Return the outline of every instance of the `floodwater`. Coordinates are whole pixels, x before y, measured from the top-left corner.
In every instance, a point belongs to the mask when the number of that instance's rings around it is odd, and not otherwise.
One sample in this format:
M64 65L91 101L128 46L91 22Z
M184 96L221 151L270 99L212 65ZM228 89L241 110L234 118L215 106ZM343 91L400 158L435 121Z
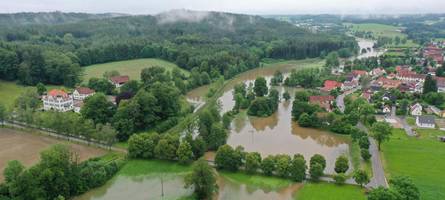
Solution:
M386 51L384 50L376 49L375 50L374 45L376 41L367 39L360 38L356 38L356 40L359 46L359 55L355 58L359 59L373 57L377 57L381 55ZM367 52L365 53L361 53L362 49L366 49Z
M287 155L302 154L308 162L310 157L315 154L321 154L326 158L327 164L325 172L330 174L334 173L334 166L336 158L342 155L349 156L350 139L346 136L339 135L321 130L300 127L297 123L293 121L291 116L292 104L292 100L287 102L283 100L279 105L278 111L271 116L263 118L247 116L245 112L239 113L232 122L230 132L227 143L232 147L241 146L248 152L259 152L264 158L268 155L287 154ZM221 107L221 114L231 110L235 103L233 99L233 88L235 84L242 83L250 84L259 76L265 77L269 82L276 70L280 70L286 78L292 69L297 69L302 66L290 65L282 65L276 68L260 68L241 74L232 80L225 86L223 95L218 99ZM274 88L278 90L281 94L288 91L293 98L295 91L303 89L279 86ZM208 159L211 160L212 155L208 154Z
M162 175L162 185L161 182L161 176L118 176L103 186L88 192L78 197L74 198L74 200L120 200L124 199L139 200L172 200L191 195L194 192L190 189L185 189L184 186L183 175L179 175L171 173ZM301 184L293 184L277 190L273 190L250 186L229 180L223 176L218 176L217 183L219 187L218 193L214 196L213 200L230 200L235 199L258 200L267 200L271 199L278 200L291 200L294 194L301 186Z

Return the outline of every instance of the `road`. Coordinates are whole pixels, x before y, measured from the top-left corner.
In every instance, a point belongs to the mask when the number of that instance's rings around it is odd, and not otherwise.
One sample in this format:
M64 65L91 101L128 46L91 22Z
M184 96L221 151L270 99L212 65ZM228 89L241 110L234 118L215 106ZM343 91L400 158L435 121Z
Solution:
M378 149L377 143L372 137L368 137L370 142L369 152L372 155L371 160L373 175L373 176L367 186L367 187L376 188L379 186L384 186L382 187L388 188L388 184L385 175L382 162L381 163L380 153ZM359 122L357 126L360 129L368 133L369 135L369 132L367 128L360 122Z
M408 136L416 136L415 130L414 132L412 128L409 124L408 124L405 117L401 117L395 116L395 117L400 123Z
M8 121L10 122L4 122L4 126L5 125L16 128L23 129L31 129L35 130L44 135L45 135L59 139L67 140L73 142L83 144L90 146L90 145L108 150L109 150L120 152L125 153L129 152L125 149L110 146L106 145L96 142L92 141L88 141L77 137L74 137L66 135L58 134L54 132L51 131L33 127L24 124Z
M370 144L369 151L372 156L371 159L373 175L367 187L375 188L379 186L382 186L386 188L388 187L388 184L385 176L382 161L381 163L380 153L378 149L376 141L371 137L368 137L370 142ZM344 101L345 96L354 92L359 88L355 88L355 89L347 91L336 98L336 102L337 106L341 112L344 112L345 108ZM368 129L360 122L357 125L358 128L368 133L369 136L369 134Z

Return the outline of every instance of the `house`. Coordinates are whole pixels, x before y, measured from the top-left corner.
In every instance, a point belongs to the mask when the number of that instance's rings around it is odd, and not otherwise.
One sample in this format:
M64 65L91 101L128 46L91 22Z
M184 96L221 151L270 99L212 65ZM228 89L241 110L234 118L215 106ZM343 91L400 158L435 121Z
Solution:
M402 82L398 80L394 80L383 77L381 77L374 82L379 85L383 88L385 89L389 89L398 88L402 83Z
M44 106L44 110L54 110L62 112L73 110L73 100L72 96L62 90L55 89L51 89L46 95L42 96L43 106Z
M396 79L404 81L422 82L424 82L426 77L426 75L422 74L418 74L414 72L410 71L401 70L401 71L396 74Z
M361 96L366 100L367 100L368 103L372 102L371 101L372 93L370 91L367 91L363 92Z
M441 117L443 114L443 113L440 109L435 106L431 105L428 106L428 107L431 112L432 113L436 115Z
M391 107L386 105L384 107L383 105L382 112L386 114L391 113Z
M416 124L418 127L425 128L435 128L435 120L434 116L417 116L416 120Z
M436 82L438 90L438 92L445 92L445 78L443 77L435 77Z
M423 86L424 86L423 82L417 82L415 85L414 92L417 93L423 93Z
M390 79L395 79L396 75L393 73L391 73L385 78Z
M410 107L410 111L411 115L415 116L419 116L422 115L422 111L423 109L421 104L419 103L417 103L415 104Z
M320 89L325 92L330 92L332 90L339 88L341 88L343 84L340 82L335 81L331 80L326 80L324 83L324 87Z
M75 89L73 93L73 99L76 100L82 101L86 98L95 94L95 91L89 88L85 87L79 87Z
M320 106L320 107L325 109L326 111L331 112L332 110L332 105L335 99L335 97L330 95L326 95L328 96L311 96L309 97L309 101L311 104L315 104Z
M363 70L354 70L350 73L353 75L354 79L358 80L357 81L362 77L368 75L368 72Z
M85 102L81 101L75 100L73 104L73 108L74 112L79 113L80 113L80 111L84 103Z
M112 76L114 77L110 77L109 81L114 84L116 88L120 88L123 85L129 81L129 76Z
M378 67L380 68L376 68L372 70L371 69L370 75L375 78L382 76L387 73L386 72L383 68Z
M345 91L353 89L359 86L359 84L357 80L354 80L350 81L346 81L342 84L341 89L343 91Z

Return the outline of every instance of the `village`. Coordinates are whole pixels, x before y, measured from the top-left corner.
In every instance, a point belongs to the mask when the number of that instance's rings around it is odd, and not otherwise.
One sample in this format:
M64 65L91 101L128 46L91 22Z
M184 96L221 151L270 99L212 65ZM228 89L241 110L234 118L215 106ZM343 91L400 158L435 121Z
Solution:
M348 73L344 73L342 69L340 70L336 69L331 72L345 81L331 80L325 80L322 87L318 89L325 95L319 96L311 96L309 100L313 104L317 104L328 112L332 112L335 106L340 109L344 109L343 97L350 96L354 98L363 98L369 103L373 105L376 111L376 117L378 121L385 121L391 124L396 128L404 128L408 135L415 135L414 127L445 130L445 111L443 106L440 93L445 92L445 78L437 75L436 72L442 70L444 60L443 43L431 43L419 50L413 56L416 62L414 66L422 66L421 70L415 70L413 65L398 65L389 70L382 67L375 68L368 71L364 70L353 70ZM429 91L424 91L426 84Z

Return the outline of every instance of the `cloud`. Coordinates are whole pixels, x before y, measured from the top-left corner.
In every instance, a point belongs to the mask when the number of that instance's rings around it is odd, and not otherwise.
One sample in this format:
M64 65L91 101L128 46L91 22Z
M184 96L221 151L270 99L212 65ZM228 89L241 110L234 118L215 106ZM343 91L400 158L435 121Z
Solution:
M37 0L1 0L0 7L0 12L21 12L26 11L30 12L46 11L85 12L96 13L113 12L117 12L133 14L155 14L174 9L185 9L205 11L219 11L254 14L296 14L317 13L352 14L389 14L412 13L443 13L445 8L445 1L443 0L373 0L124 0Z

